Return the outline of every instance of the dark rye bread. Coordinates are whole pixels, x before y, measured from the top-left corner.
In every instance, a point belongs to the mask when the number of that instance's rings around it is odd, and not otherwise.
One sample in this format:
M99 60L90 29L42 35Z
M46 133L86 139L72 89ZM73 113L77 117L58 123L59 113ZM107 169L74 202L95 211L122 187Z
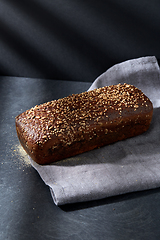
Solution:
M152 118L153 108L151 101L137 88L128 84L119 84L117 85L107 86L87 92L76 94L57 100L38 105L17 116L16 119L16 128L19 139L23 147L32 159L39 164L47 164L73 156L111 143L141 134L148 129Z

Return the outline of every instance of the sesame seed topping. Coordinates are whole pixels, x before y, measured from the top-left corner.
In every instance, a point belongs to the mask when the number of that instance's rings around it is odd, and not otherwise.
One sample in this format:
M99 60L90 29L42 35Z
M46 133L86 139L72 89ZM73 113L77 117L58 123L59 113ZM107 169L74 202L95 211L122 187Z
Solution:
M79 141L85 139L93 139L93 135L98 136L103 133L107 134L113 131L108 129L108 125L120 125L124 127L121 122L122 116L126 117L133 114L139 114L143 108L144 102L146 108L149 107L148 98L137 88L128 84L120 84L105 87L78 94L73 94L67 97L38 105L23 113L22 112L20 120L25 133L28 137L34 138L37 144L41 145L45 142L58 138L61 145L69 145L73 142Z

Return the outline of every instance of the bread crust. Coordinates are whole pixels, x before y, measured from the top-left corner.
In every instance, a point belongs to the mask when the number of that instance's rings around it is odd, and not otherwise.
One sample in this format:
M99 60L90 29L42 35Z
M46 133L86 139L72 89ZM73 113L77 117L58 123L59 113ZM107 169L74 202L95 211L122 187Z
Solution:
M151 122L153 111L153 106L151 102L143 92L134 86L125 83L123 84L114 85L104 87L87 92L76 94L60 99L38 105L18 115L15 120L17 133L20 142L27 153L33 160L39 164L49 164L93 149L138 135L148 130Z

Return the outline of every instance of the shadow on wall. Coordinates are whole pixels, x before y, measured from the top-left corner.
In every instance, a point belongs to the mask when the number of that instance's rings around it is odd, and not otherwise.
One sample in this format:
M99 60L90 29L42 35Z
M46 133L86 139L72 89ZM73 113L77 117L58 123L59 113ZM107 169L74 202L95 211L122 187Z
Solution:
M79 1L56 1L26 0L22 1L18 0L10 0L0 3L0 32L1 36L0 41L0 74L5 75L42 78L59 79L83 81L93 82L96 77L113 65L119 62L132 58L148 55L158 55L160 35L159 30L160 15L158 9L158 3L147 1L144 6L143 0L139 3L126 1L122 4L117 0L111 1L102 1L94 2L87 0L84 3Z

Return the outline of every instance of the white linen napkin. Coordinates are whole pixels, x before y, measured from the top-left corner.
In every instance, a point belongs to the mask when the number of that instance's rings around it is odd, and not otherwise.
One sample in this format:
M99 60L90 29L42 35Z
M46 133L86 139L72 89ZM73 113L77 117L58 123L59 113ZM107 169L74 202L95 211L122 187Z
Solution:
M139 191L149 189L160 187L160 70L156 58L153 56L149 57L144 57L123 62L112 67L96 79L91 86L89 90L107 85L122 83L127 83L132 84L139 88L149 97L152 102L154 107L153 118L149 130L141 135L131 138L97 149L48 165L43 166L36 163L31 159L31 164L38 172L43 180L50 188L53 199L56 205L95 200L126 193L135 191Z

